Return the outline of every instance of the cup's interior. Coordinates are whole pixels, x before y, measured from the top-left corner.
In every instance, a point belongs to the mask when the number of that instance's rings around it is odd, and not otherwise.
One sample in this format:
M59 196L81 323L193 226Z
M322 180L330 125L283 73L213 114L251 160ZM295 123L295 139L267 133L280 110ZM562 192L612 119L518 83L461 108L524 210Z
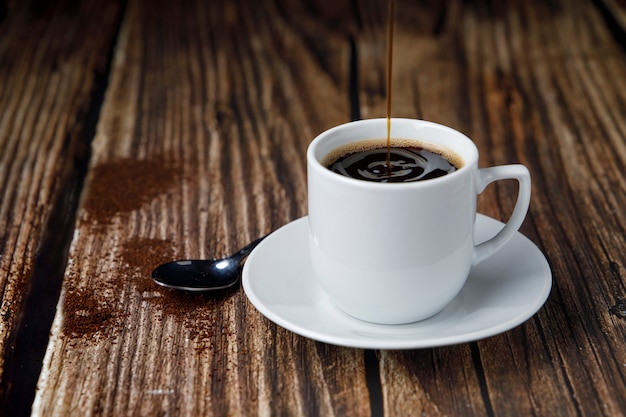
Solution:
M468 137L457 131L448 127L434 123L415 119L408 119L392 118L390 135L392 139L413 140L419 143L431 143L437 148L442 147L451 151L462 161L462 166L469 165L478 160L478 152L474 144ZM313 142L309 151L319 164L323 164L328 157L338 149L359 141L374 140L380 140L386 143L387 133L387 119L382 118L355 121L338 126L326 131L318 136Z

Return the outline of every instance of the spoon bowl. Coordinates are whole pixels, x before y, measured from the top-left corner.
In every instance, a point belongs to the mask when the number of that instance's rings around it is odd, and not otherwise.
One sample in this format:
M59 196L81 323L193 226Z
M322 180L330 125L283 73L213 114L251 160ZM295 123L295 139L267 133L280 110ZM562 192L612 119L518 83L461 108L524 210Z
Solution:
M265 237L261 237L244 247L234 254L226 258L215 260L179 260L166 263L159 266L153 270L151 277L155 283L164 287L187 291L197 292L223 290L236 284L239 280L239 269L245 259L248 255Z

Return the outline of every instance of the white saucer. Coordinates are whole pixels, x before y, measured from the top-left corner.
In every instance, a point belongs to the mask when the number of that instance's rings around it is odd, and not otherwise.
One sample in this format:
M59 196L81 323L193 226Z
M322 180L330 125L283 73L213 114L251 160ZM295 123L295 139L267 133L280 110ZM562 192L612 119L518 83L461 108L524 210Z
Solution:
M319 341L342 346L371 349L408 349L434 347L474 341L504 332L522 323L536 313L546 300L551 289L552 277L548 263L538 247L518 232L506 246L490 258L473 268L467 282L458 296L441 312L428 320L402 325L377 325L358 320L347 315L334 306L315 280L309 258L308 219L303 217L273 232L248 257L243 270L243 288L252 304L271 321L297 334ZM476 221L476 240L480 242L490 238L503 226L501 222L479 214Z

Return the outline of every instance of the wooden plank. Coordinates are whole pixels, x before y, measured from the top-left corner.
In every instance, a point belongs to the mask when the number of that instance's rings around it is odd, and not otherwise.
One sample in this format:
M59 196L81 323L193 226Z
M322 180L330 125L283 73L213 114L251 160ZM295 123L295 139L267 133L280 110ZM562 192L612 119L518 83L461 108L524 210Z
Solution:
M289 3L251 2L244 9L229 1L167 2L130 1L125 15L106 98L93 147L93 156L77 223L62 293L32 415L334 415L370 415L362 351L326 346L295 335L270 323L250 305L241 289L217 295L189 295L158 289L149 280L150 270L159 263L176 258L201 258L224 255L252 240L306 213L305 149L316 133L347 119L349 111L347 72L349 44L341 31L326 27L337 3L311 11Z
M472 137L480 149L482 166L519 162L528 165L533 175L534 192L529 216L522 229L546 254L554 271L555 287L545 307L529 322L507 333L472 344L415 352L380 352L385 415L411 415L418 409L429 415L619 415L626 407L626 323L624 319L625 281L626 181L623 176L626 159L626 123L623 117L626 106L626 60L620 45L613 37L595 6L581 2L518 2L493 4L452 2L440 10L399 2L394 86L397 115L420 117L453 126ZM374 39L384 46L383 4L361 20L372 23L356 41L361 58L359 73L384 73L383 46L373 46ZM515 189L500 185L492 187L479 198L479 211L504 220L513 205ZM361 76L362 114L384 116L384 87L380 74L373 79ZM374 59L366 54L375 47L381 49Z
M626 2L618 0L597 0L595 4L605 13L609 25L614 25L614 33L619 39L622 47L626 47L626 25Z
M61 1L57 2L11 2L0 7L0 317L0 403L3 407L10 397L16 402L29 400L19 392L25 379L32 379L31 397L37 375L29 375L38 363L16 364L18 356L31 355L21 349L36 349L41 339L44 349L53 312L47 317L45 311L34 312L36 322L28 322L29 316L25 314L25 301L29 293L37 292L32 278L38 275L53 307L56 301L69 237L63 227L73 213L64 213L65 205L70 203L79 179L78 167L87 156L85 144L89 139L87 116L97 108L94 95L98 87L98 79L105 71L107 59L116 32L120 7L116 2L93 1L88 4L75 5ZM20 325L28 343L17 347ZM34 353L32 359L40 364L43 351ZM7 374L7 369L16 366L21 368Z

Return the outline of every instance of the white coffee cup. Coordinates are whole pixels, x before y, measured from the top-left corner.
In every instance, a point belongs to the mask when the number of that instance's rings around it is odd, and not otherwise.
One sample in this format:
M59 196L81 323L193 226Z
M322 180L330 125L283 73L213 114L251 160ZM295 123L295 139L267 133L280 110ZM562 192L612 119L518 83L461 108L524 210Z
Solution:
M379 183L350 178L331 171L323 165L325 158L337 149L359 141L377 139L385 146L387 134L387 119L362 120L344 124L323 132L312 141L307 152L308 180L308 211L311 259L316 277L334 305L349 315L365 321L383 324L402 324L426 319L441 311L461 290L472 267L498 251L517 231L525 218L530 201L531 185L529 170L522 165L509 165L478 169L478 149L469 138L454 129L427 121L395 118L391 120L391 137L415 141L420 146L449 149L461 159L463 165L455 171L439 178L405 183ZM476 199L489 183L502 179L515 179L520 183L517 201L510 220L495 237L477 246L474 241L474 227L476 215Z

